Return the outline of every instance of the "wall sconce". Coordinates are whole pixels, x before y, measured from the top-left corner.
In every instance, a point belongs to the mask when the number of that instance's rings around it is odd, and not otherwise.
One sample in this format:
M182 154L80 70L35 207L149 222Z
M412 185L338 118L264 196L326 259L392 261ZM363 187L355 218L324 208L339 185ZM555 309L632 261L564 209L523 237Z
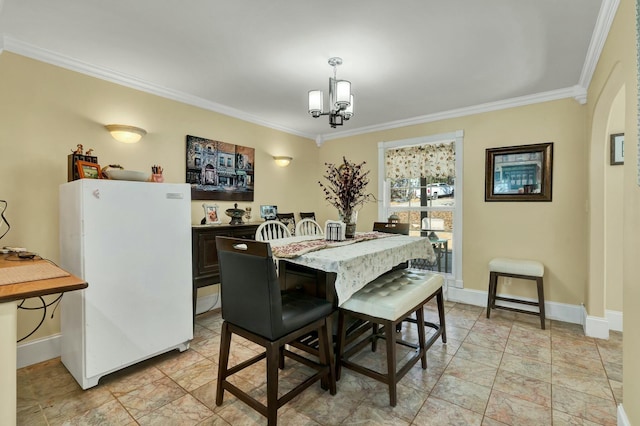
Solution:
M279 167L287 167L290 163L292 159L292 157L286 156L273 156L274 160Z
M105 125L105 128L111 133L112 137L118 141L125 143L135 143L139 141L142 137L146 135L147 131L141 128L132 126L115 124L111 124L109 125Z

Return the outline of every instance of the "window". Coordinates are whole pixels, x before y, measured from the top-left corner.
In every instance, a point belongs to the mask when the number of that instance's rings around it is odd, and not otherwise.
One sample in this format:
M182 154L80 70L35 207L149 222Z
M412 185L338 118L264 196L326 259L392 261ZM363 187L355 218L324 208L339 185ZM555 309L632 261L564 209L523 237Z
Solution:
M418 260L414 262L414 266L430 269L444 273L454 282L456 287L462 287L461 267L462 215L461 195L462 183L462 130L454 133L390 142L380 142L379 147L379 190L382 200L379 207L378 220L385 221L392 214L399 216L401 222L410 224L410 235L430 238L437 256L436 262L430 265L423 261Z

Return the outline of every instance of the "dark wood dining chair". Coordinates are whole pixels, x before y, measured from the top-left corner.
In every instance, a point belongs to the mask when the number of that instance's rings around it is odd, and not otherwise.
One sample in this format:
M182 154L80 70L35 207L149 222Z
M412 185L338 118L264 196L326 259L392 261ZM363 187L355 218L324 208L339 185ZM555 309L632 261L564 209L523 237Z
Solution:
M316 220L315 212L301 212L299 213L300 219L302 219L309 218L315 220Z
M289 230L289 231L292 236L295 235L296 225L295 217L294 213L277 213L276 216L277 220L278 220L286 225Z
M330 390L331 395L336 394L335 369L333 351L329 344L328 318L333 312L332 304L326 300L299 293L281 293L269 243L226 237L215 237L219 261L223 322L222 326L216 400L216 406L222 405L225 391L229 392L267 418L269 426L277 425L277 410L318 380L322 381L322 388ZM266 405L238 387L239 382L229 380L231 376L255 364L266 358L266 381L267 401ZM278 398L278 367L284 367L285 356L316 370L314 374ZM233 335L242 337L264 347L264 352L229 368L230 348ZM308 359L286 349L285 345L314 330L319 337L319 361Z
M374 222L373 227L373 231L398 234L409 235L409 223L391 222Z

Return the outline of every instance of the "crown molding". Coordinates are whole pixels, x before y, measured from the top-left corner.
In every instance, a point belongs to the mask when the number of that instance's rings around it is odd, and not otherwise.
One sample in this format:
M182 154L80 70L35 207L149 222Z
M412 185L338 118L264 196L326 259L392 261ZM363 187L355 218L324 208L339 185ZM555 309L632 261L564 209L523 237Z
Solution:
M472 115L517 107L557 100L569 98L573 98L577 101L582 104L586 103L587 92L585 88L576 85L571 87L503 100L462 108L445 111L432 114L365 127L352 130L329 134L319 135L315 138L318 146L324 141L367 133L374 132L415 125Z
M619 5L620 0L603 0L601 6L592 35L578 85L585 88L588 88L605 43Z
M107 68L93 65L44 49L32 45L10 37L4 36L0 39L0 47L3 39L5 49L10 52L83 74L148 93L236 118L245 121L269 128L313 140L314 135L305 133L286 127L277 125L245 112L192 95L157 85L135 77Z
M34 46L6 36L0 38L0 54L5 50L67 69L166 98L229 116L272 129L314 140L319 148L325 141L392 129L511 108L573 97L580 104L587 103L587 90L618 8L620 0L603 0L596 22L578 84L571 87L467 107L369 126L332 133L314 135L272 123L251 114L191 95L164 87L103 67L99 67ZM0 0L0 11L4 1Z

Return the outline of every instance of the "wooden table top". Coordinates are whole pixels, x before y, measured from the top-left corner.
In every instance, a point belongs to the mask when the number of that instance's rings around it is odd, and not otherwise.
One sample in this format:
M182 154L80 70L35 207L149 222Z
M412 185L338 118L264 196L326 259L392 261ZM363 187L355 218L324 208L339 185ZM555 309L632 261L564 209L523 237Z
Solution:
M88 287L87 282L71 274L63 277L20 282L13 284L8 284L0 285L0 303L53 294L82 289ZM17 267L28 265L33 265L39 263L49 263L48 261L40 259L34 260L18 260L17 255L0 255L0 275L2 272L2 268Z

